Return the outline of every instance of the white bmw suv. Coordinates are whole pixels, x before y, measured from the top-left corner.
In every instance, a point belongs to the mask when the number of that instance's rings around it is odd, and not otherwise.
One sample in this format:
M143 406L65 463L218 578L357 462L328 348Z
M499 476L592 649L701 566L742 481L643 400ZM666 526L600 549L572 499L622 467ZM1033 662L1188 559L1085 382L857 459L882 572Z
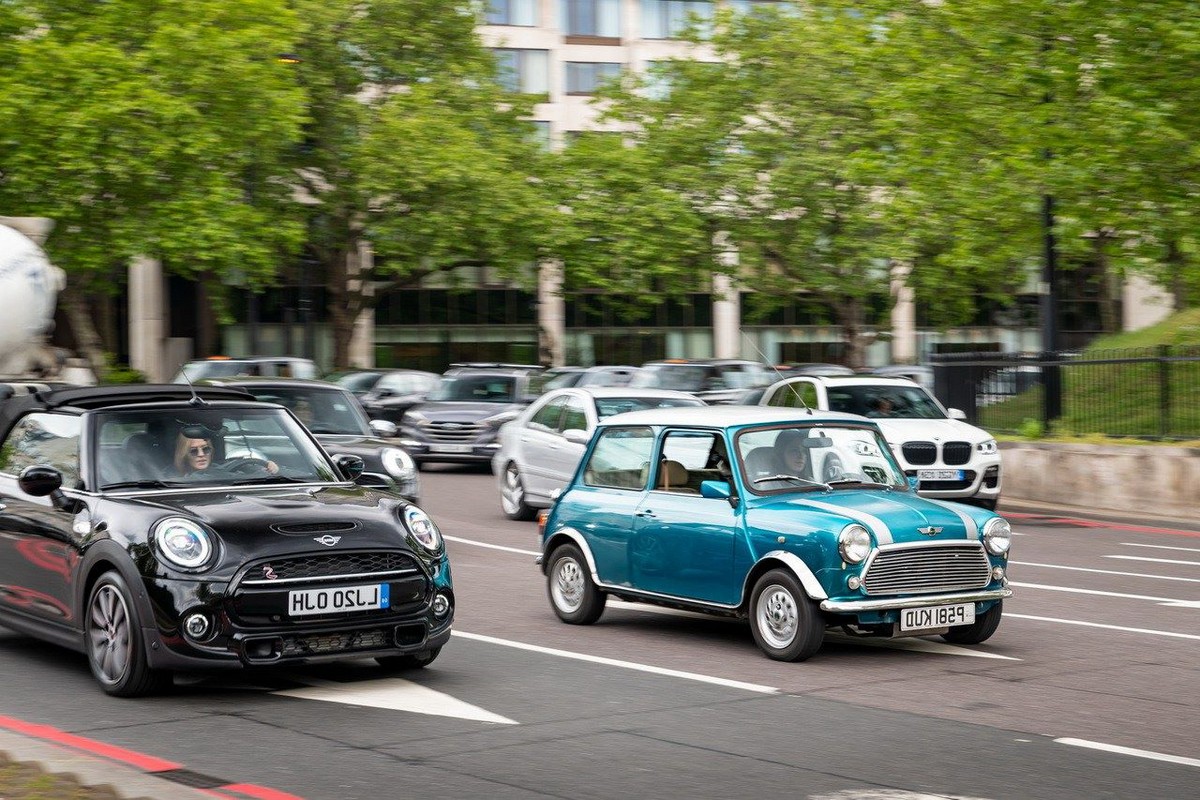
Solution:
M995 510L1001 493L1001 459L995 439L983 430L967 423L961 410L944 408L925 388L910 380L862 376L828 377L800 376L777 381L765 390L757 405L839 411L867 416L877 422L907 475L919 479L919 493L923 496L971 503Z

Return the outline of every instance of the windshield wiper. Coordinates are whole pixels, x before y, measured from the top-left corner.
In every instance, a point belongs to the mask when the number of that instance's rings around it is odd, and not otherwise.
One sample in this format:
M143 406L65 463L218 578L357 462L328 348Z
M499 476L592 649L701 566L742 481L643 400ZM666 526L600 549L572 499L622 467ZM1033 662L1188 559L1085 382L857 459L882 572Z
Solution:
M759 478L751 480L752 485L775 481L795 481L810 486L823 488L827 491L832 491L832 487L827 483L812 480L798 476L787 474L778 474Z
M839 478L828 482L829 486L850 484L883 488L891 491L894 487L890 484L883 483L867 479L851 478Z
M144 479L138 480L104 484L100 488L104 490L135 488L170 488L181 484L154 479Z

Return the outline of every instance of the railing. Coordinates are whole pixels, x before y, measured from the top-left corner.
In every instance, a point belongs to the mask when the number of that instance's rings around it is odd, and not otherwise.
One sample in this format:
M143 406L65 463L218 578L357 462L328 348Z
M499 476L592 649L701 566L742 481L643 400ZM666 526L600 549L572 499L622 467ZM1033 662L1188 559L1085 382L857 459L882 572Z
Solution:
M1065 353L1012 354L988 353L934 355L935 392L945 405L961 409L972 423L994 432L1019 432L1038 425L1040 430L1157 439L1200 439L1200 345L1162 345L1157 347Z

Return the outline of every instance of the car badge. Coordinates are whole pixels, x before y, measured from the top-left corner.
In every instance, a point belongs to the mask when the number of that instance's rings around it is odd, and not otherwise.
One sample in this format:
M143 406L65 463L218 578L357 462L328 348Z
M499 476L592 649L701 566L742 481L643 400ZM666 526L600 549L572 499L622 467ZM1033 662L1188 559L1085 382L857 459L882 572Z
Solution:
M462 425L464 424L453 422L448 422L443 425L444 428L449 429L460 429L466 426Z
M268 565L264 565L262 569L264 578L268 580L275 580L277 577L277 575L269 563Z
M327 546L333 546L337 544L342 537L334 536L328 534L314 538L314 541Z
M918 528L917 530L920 534L929 536L938 534L943 531L943 527L926 526L928 527Z

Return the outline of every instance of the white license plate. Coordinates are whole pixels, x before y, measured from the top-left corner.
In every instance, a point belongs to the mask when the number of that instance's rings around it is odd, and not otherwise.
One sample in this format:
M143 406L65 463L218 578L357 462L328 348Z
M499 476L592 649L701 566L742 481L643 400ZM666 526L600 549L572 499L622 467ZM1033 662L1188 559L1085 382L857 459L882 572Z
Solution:
M473 446L468 444L431 444L429 447L430 452L437 453L442 453L467 454L473 452Z
M971 603L917 608L902 609L900 616L900 631L907 631L927 629L936 629L954 626L971 624L975 623L975 605Z
M918 479L922 481L928 480L937 481L959 481L963 480L963 470L937 469L922 469L917 472Z
M290 616L316 615L351 611L384 609L389 607L389 584L373 584L360 586L289 591L288 612Z

